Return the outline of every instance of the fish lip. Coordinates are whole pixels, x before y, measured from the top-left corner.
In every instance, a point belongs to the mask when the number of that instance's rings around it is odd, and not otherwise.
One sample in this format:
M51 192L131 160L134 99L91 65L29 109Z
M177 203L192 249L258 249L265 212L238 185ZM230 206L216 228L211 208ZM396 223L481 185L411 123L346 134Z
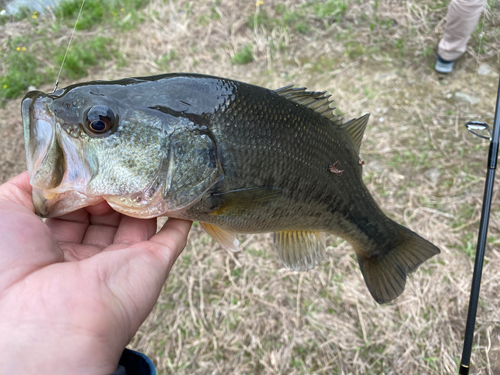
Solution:
M54 217L63 215L89 205L96 204L104 199L86 195L86 184L91 177L91 171L86 161L70 141L70 136L61 130L58 119L51 110L53 99L50 95L37 91L32 91L25 96L21 105L23 124L27 167L30 178L30 183L33 188L32 199L36 215L43 217ZM58 175L52 165L53 160L49 159L50 153L57 149L62 153L63 157L61 167Z
M43 218L59 217L85 207L95 205L105 200L103 197L89 197L85 194L77 191L69 190L54 196L54 198L46 199L43 194L48 190L33 188L32 198L35 211L35 214ZM67 203L71 201L71 205Z
M35 188L33 188L32 197L33 206L35 211L35 214L43 218L47 218L51 216L48 209L47 205L47 201L48 201L43 195L43 190Z
M47 153L55 137L55 117L51 112L49 107L53 100L44 93L39 91L31 91L23 98L21 108L23 123L27 168L30 176L30 182L32 182L33 172L42 162L44 157Z

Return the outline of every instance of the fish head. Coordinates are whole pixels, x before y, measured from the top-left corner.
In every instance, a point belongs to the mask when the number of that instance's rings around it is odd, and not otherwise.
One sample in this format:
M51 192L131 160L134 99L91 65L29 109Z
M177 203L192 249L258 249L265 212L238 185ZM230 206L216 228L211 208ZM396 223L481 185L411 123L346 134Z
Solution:
M56 217L105 200L116 210L130 216L145 218L158 216L181 210L199 200L204 193L221 178L222 173L213 137L205 126L177 113L170 113L168 109L154 102L152 93L140 101L135 100L132 89L122 85L111 85L81 84L59 90L51 94L35 91L28 93L22 101L22 109L27 165L33 190L33 201L36 213L43 217Z

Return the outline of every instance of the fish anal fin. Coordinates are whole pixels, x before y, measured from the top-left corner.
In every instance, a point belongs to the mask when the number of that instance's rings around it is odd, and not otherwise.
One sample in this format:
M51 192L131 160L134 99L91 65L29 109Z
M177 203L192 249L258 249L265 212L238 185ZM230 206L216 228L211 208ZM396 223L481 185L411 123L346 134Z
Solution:
M373 251L367 251L355 246L359 264L366 284L371 294L376 301L381 304L390 302L397 297L404 291L407 275L415 270L424 262L433 256L440 253L440 250L434 245L403 226L397 225L397 229L393 241L384 248L371 249ZM369 254L377 254L372 256Z
M236 252L239 251L239 241L236 237L236 234L214 225L206 223L200 222L201 225L206 232L223 248L232 252Z
M363 136L369 119L370 114L366 112L366 114L358 118L348 121L340 126L344 129L351 139L354 145L357 152L359 153Z
M314 231L282 231L274 233L274 241L278 256L284 266L294 271L307 271L313 268L323 260L326 246L325 241L325 237L323 233Z
M222 193L212 193L208 199L210 199L214 208L210 215L225 216L237 216L259 208L268 203L273 201L282 195L284 189L273 187L258 187L256 188L249 188L234 190Z
M318 113L329 120L336 124L340 122L337 116L332 113L335 108L329 108L332 101L330 98L331 95L325 95L327 91L320 92L308 91L303 87L294 88L293 85L290 85L273 91L276 92L275 93L294 103L302 105Z

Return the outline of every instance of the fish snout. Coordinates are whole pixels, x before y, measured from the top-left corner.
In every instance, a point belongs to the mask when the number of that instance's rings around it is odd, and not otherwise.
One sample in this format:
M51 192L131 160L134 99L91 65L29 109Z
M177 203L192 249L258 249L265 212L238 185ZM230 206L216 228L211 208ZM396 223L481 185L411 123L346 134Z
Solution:
M27 94L22 102L22 113L27 165L30 177L30 183L33 187L33 202L36 214L43 217L56 217L102 201L102 197L95 197L87 194L87 186L98 164L93 155L82 143L80 139L71 136L61 128L60 121L53 110L54 100L51 96L38 91L34 91Z
M36 91L28 93L22 101L22 114L27 165L31 181L33 184L33 174L43 163L54 141L55 135L55 118L49 109L52 99L48 98L44 93ZM43 185L52 184L49 182L44 182L42 176L40 175L35 179ZM48 177L46 172L45 178Z

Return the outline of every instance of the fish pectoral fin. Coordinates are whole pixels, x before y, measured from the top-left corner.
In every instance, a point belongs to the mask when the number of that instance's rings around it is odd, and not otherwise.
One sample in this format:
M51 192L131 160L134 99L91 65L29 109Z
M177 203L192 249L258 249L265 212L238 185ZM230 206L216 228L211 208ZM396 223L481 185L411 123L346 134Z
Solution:
M369 118L370 114L368 113L358 118L353 119L341 125L341 126L347 133L350 137L359 155L362 140Z
M240 250L239 247L239 241L236 237L236 234L232 232L226 230L214 225L200 222L201 225L206 232L223 248L232 252L236 252Z
M275 187L259 187L255 188L249 188L234 190L222 193L212 193L209 198L212 202L214 209L209 215L226 216L237 216L246 213L274 200L283 194L283 189Z
M320 264L324 257L326 248L325 237L323 233L314 231L281 231L275 233L274 241L279 258L284 266L294 271L307 271Z

